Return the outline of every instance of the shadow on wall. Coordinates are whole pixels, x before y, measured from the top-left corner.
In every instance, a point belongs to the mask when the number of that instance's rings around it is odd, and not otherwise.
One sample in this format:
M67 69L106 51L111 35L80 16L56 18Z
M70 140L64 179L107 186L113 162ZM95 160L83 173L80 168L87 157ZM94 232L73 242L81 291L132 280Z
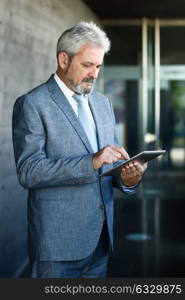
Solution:
M1 199L0 220L1 218L0 235L1 244L0 251L0 277L19 277L23 270L25 266L27 259L27 195L27 191L21 188L16 180L16 176L15 172L5 176L1 183ZM5 169L6 167L6 161L3 162ZM13 160L10 161L13 162Z

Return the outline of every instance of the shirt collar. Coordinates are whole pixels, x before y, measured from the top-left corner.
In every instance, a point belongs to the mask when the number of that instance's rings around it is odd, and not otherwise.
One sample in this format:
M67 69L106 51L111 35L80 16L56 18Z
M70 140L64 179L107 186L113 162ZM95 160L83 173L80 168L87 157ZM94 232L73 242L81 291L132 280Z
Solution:
M55 73L54 75L54 79L55 79L58 85L66 97L68 99L74 95L74 91L73 91L66 86L64 82L60 79L58 75Z

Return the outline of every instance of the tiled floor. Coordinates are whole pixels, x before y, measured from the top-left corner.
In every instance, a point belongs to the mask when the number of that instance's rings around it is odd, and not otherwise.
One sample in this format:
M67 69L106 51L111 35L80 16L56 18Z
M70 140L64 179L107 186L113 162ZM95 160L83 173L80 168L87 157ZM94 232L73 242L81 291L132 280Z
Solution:
M185 177L181 177L176 173L171 173L170 176L166 176L165 173L160 173L161 175L156 178L151 175L144 179L143 185L135 196L129 197L123 197L121 193L116 193L115 208L115 224L114 229L115 235L115 248L110 260L109 276L114 277L185 277Z

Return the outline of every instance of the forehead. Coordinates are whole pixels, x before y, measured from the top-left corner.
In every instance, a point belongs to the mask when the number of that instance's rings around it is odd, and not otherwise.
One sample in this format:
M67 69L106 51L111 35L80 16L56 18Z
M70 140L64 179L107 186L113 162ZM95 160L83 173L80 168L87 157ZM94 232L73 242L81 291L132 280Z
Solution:
M86 61L91 62L95 64L102 64L104 56L104 50L102 48L98 47L92 45L87 43L81 47L79 52L75 55L76 60L81 61Z

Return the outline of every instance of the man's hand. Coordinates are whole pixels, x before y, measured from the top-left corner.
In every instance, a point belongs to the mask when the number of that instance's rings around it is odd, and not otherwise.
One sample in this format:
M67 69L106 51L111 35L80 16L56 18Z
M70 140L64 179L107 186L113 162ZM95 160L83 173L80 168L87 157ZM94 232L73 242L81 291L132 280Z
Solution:
M123 147L119 147L112 145L108 145L99 151L94 154L93 159L93 165L94 169L98 169L104 165L107 164L113 163L119 160L125 160L129 159L129 155L128 154L124 149Z
M129 187L133 186L139 183L140 179L141 180L144 173L147 167L147 163L142 163L137 161L133 161L124 166L123 167L121 170L121 176L122 184Z

